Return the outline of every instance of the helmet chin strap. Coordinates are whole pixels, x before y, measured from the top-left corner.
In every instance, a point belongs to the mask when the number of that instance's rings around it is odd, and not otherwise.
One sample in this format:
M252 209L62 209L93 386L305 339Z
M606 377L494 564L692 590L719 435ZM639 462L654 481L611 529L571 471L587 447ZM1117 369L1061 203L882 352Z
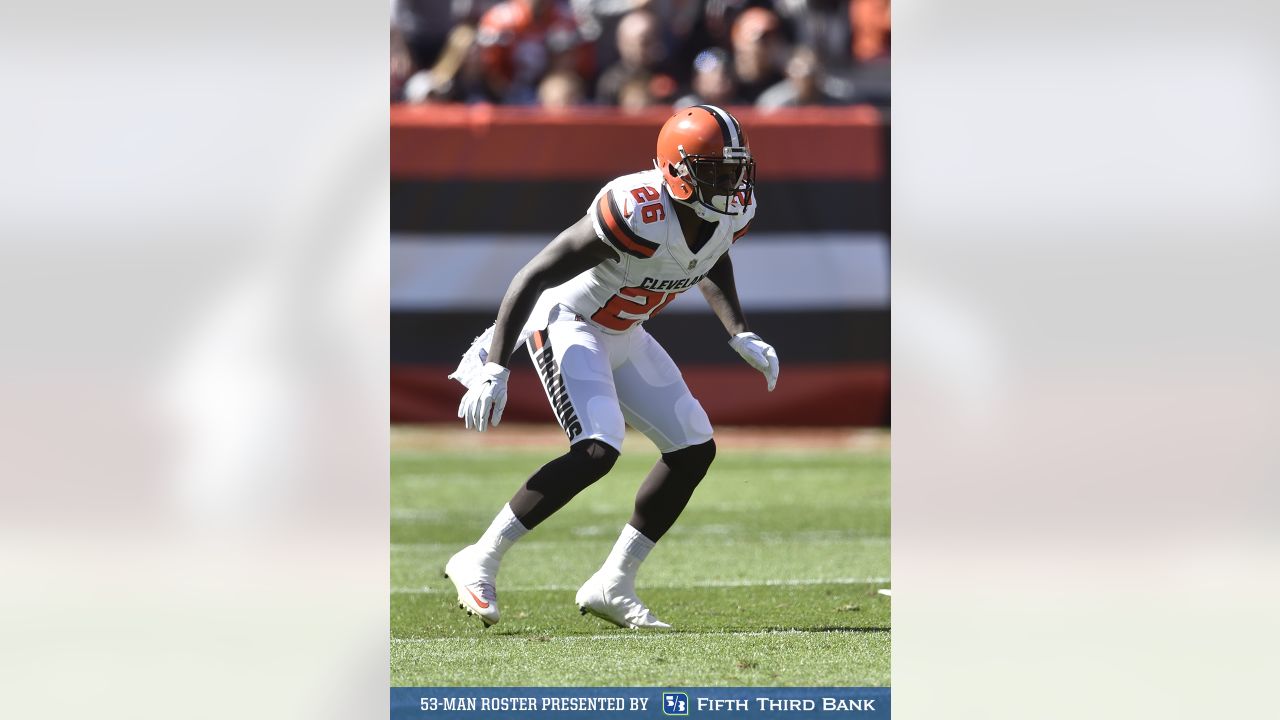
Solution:
M705 221L718 222L720 214L708 208L702 203L697 200L697 195L696 191L691 195L689 200L680 200L673 195L672 200L688 207L693 210L698 217Z

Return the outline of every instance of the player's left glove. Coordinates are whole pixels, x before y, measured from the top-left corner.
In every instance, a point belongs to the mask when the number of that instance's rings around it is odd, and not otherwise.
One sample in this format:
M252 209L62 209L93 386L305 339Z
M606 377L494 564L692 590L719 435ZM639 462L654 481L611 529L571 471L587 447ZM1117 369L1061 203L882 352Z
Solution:
M732 348L750 365L765 375L768 385L768 391L772 392L775 387L779 373L779 363L777 354L774 348L754 333L747 332L736 335L729 342Z
M477 373L472 384L464 395L458 409L458 417L463 419L467 429L476 429L479 433L499 424L507 401L507 382L510 370L494 362L487 362Z

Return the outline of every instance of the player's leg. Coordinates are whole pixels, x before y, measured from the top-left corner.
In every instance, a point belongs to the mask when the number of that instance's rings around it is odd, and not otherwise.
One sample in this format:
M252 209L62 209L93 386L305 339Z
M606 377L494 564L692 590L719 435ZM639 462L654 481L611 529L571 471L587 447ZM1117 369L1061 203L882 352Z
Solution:
M670 529L684 509L715 458L716 451L711 424L705 411L686 385L678 368L658 342L641 329L632 339L632 346L627 362L614 371L621 405L626 419L649 438L662 454L638 490L630 526L655 543Z
M612 375L610 348L615 339L607 337L568 310L561 308L548 328L530 337L528 348L558 422L572 443L569 452L539 468L513 495L509 507L524 526L531 529L562 507L573 497L609 472L621 451L625 427Z
M656 543L671 527L687 505L694 491L705 475L715 457L716 449L713 438L704 442L664 452L649 473L636 495L635 506L630 525L646 537Z
M515 542L567 503L570 499L609 472L619 454L625 429L612 379L607 339L571 313L559 311L546 330L535 333L527 346L557 419L572 444L567 453L543 465L522 484L476 543L465 548L450 559L446 572L458 587L460 605L490 625L498 621L495 581L503 555Z
M639 601L634 588L638 569L656 543L674 523L683 510L716 455L711 426L704 410L688 389L677 367L662 347L641 328L632 333L626 361L614 369L615 383L626 421L649 437L663 454L639 489L633 514L600 570L579 591L579 604L610 621L626 627L666 627Z
M464 608L477 615L489 626L499 620L495 583L502 558L511 546L581 491L608 473L619 454L613 447L597 439L586 439L572 445L568 452L542 466L521 486L493 520L490 526L476 543L461 550L450 559L445 572L459 587L459 602Z

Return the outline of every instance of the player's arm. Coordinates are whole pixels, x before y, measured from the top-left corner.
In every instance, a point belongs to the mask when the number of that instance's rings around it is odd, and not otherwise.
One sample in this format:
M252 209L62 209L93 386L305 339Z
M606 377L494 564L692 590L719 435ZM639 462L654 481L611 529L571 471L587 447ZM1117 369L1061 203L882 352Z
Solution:
M699 288L711 308L731 336L750 332L738 298L730 253L724 253L699 284Z
M488 357L494 362L505 365L514 351L521 329L544 289L556 286L605 261L618 260L618 254L600 239L593 228L592 218L588 215L558 235L516 274L509 286L500 305Z
M699 284L699 288L713 311L732 337L729 344L750 365L765 375L769 392L774 389L779 373L779 364L776 350L749 329L738 298L730 253L725 253L717 262Z
M480 370L478 379L468 383L468 388L459 405L458 417L464 419L467 428L474 428L482 432L499 424L506 402L506 384L509 371L505 365L514 350L521 330L543 290L562 283L604 261L618 258L617 254L597 237L589 215L560 234L521 269L512 280L500 306L486 362Z

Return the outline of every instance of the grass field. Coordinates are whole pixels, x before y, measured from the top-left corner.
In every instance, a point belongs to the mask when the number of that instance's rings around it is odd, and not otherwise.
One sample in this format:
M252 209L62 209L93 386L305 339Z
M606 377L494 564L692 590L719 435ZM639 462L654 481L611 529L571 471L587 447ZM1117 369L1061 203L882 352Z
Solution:
M497 585L503 620L489 630L457 608L453 586L440 572L451 553L476 539L496 512L533 469L564 451L562 445L511 446L500 441L501 429L482 444L453 442L453 430L398 430L394 435L391 462L391 684L397 686L535 685L751 685L886 686L890 684L890 599L876 591L889 586L889 458L884 442L870 449L829 448L788 449L775 443L733 442L729 431L720 434L718 458L678 523L656 547L639 574L639 595L673 630L655 633L623 630L578 612L573 600L577 586L598 568L630 514L634 492L658 454L642 436L631 436L613 471L518 543L506 556Z

